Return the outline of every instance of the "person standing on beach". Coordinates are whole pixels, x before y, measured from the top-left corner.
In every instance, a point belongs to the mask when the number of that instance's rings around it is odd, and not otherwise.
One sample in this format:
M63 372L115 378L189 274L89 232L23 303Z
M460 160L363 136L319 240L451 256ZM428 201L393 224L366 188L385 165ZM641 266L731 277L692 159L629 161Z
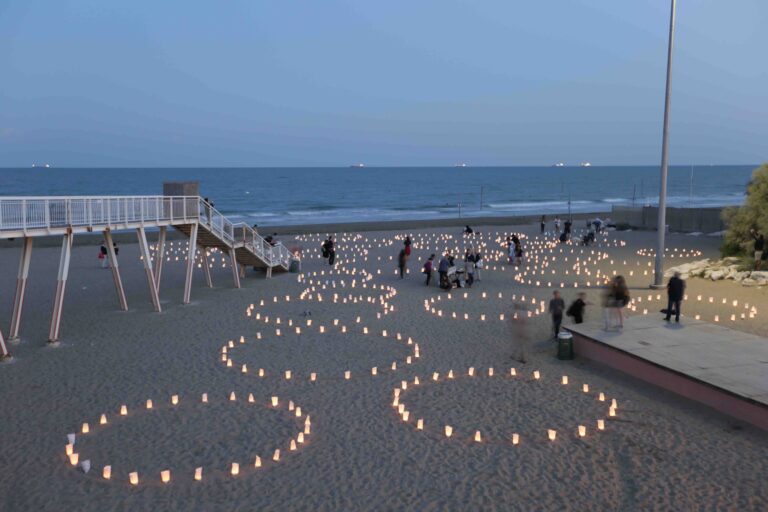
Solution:
M336 254L335 249L335 244L332 235L329 235L327 243L328 261L329 265L334 266Z
M523 251L521 243L519 243L515 245L515 258L516 262L515 264L519 266L522 263L524 255L524 251Z
M668 303L666 314L665 321L669 322L672 314L672 309L674 306L675 321L679 323L681 307L681 303L684 297L685 281L679 276L681 276L680 272L675 272L673 277L669 281L667 285Z
M475 271L475 277L478 282L482 281L481 280L481 271L484 267L484 262L482 254L479 248L477 248L474 253Z
M552 317L554 335L554 339L558 336L562 322L564 309L565 309L565 304L558 291L556 289L553 293L553 297L549 303L549 312Z
M405 248L401 250L398 256L398 264L400 279L404 279L405 269L406 271L407 261L408 257L407 257Z
M468 287L471 287L474 282L475 264L475 257L473 252L471 248L465 251L464 262L465 281Z
M554 227L555 233L559 235L560 233L560 222L561 222L558 215L556 217L554 221Z
M540 230L541 234L544 234L545 233L546 223L546 216L544 215L541 216L540 225Z
M756 230L752 228L751 233L754 240L754 260L756 270L760 270L762 266L762 261L765 248L765 244L764 235Z
M572 221L569 219L564 222L564 234L565 232L567 238L570 238L571 233L572 229Z
M404 241L404 245L405 257L409 259L411 252L411 248L412 242L410 236L406 236L405 240Z
M424 285L429 286L431 281L433 268L433 261L435 257L435 254L431 254L427 261L425 263L422 271L426 276L426 281Z
M448 271L450 266L448 256L447 251L440 260L438 265L439 283L440 288L450 288L450 285L448 283Z

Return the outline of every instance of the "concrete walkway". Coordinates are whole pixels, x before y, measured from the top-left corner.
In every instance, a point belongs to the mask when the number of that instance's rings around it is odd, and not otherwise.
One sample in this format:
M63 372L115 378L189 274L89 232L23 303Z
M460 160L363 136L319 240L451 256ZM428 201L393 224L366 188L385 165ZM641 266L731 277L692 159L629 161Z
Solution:
M768 339L734 330L721 325L683 318L680 324L664 322L661 315L654 316L636 315L626 320L623 332L605 332L599 322L565 326L574 334L574 342L577 355L606 364L662 387L768 429ZM741 400L743 404L735 404L733 400ZM753 414L761 415L754 421Z

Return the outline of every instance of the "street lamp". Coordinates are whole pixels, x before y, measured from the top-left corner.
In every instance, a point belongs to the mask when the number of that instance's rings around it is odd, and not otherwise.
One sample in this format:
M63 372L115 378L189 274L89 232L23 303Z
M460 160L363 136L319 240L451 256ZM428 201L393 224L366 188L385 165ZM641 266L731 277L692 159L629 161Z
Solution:
M660 187L658 209L657 234L658 234L655 258L654 279L653 287L662 287L665 244L666 218L666 206L668 163L668 129L671 94L671 77L675 22L676 6L676 0L671 0L666 79L665 104L664 111Z

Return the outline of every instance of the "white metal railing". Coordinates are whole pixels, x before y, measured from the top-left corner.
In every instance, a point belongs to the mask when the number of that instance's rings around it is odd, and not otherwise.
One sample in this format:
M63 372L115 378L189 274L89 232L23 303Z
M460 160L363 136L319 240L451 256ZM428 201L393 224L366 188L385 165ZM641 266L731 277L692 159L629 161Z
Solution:
M19 231L26 233L35 230L53 230L69 227L77 228L101 226L112 227L128 224L193 222L199 220L200 214L198 203L200 198L191 196L109 196L99 197L88 196L84 197L0 197L0 231Z
M235 241L235 225L217 210L198 196L113 196L97 197L0 197L0 231L27 233L36 230L52 231L58 228L75 227L120 227L125 225L170 223L177 224L197 221L203 224L218 237L231 246ZM239 224L239 241L243 241L251 251L270 265L289 266L292 255L282 244L272 246L247 225Z
M251 252L271 266L281 265L287 269L293 257L292 253L281 244L272 245L246 224L234 224L200 196L97 196L29 197L0 197L0 232L28 235L40 230L44 234L65 228L91 228L98 230L108 227L112 229L138 225L154 226L168 224L183 224L199 222L231 247L237 242L242 242Z
M273 245L268 242L253 229L244 224L238 224L236 228L238 235L238 241L242 242L249 250L271 266L275 266L280 265L287 269L289 268L291 261L294 257L290 250L279 242Z

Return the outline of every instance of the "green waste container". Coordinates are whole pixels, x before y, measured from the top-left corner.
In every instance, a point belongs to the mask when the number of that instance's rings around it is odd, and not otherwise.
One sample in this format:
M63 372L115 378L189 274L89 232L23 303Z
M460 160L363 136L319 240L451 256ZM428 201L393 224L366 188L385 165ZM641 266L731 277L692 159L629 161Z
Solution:
M561 360L574 360L573 340L572 333L565 331L558 333L558 345L557 358Z

